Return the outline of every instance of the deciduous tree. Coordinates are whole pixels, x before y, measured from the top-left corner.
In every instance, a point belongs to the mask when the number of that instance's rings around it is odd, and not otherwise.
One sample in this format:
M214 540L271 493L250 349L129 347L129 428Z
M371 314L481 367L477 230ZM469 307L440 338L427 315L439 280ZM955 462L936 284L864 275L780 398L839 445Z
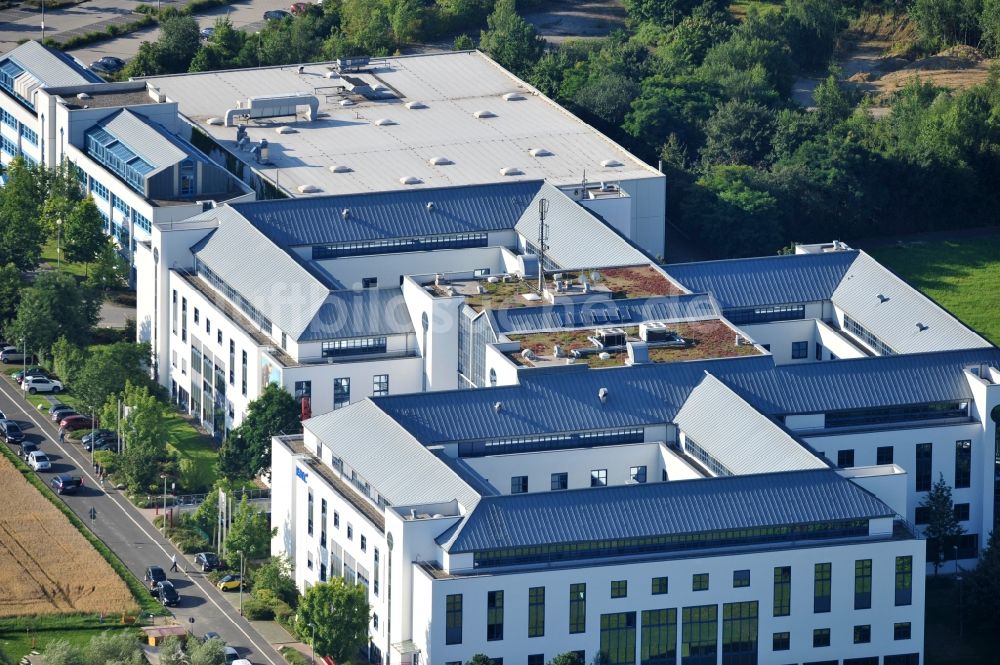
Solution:
M514 0L497 0L494 11L487 19L488 28L482 32L479 42L480 48L504 67L519 75L525 75L542 55L544 48L544 41L537 33L536 29L517 13Z
M70 261L89 264L97 258L108 241L103 229L104 221L93 199L88 196L73 207L69 214L64 220L62 232L62 246L64 250L66 259Z
M55 341L63 336L75 344L85 343L98 319L100 302L91 289L79 286L73 277L67 274L53 271L40 273L31 286L23 290L15 318L6 328L6 335L12 340L26 340L29 349L48 356Z
M267 514L251 506L244 495L238 507L234 513L231 525L226 535L225 544L225 559L230 566L239 565L241 550L246 560L258 560L266 558L270 550L270 540L276 530L271 529Z
M190 654L190 665L226 665L226 660L224 650L225 644L221 639L213 638L199 643L191 639L188 640Z
M301 407L289 393L277 385L269 384L257 399L249 404L248 411L241 424L230 432L220 451L220 469L229 479L250 478L270 467L271 437L280 434L294 434L301 431Z
M20 300L23 283L21 277L21 271L12 262L0 267L0 331L16 315L18 304Z
M367 641L370 612L365 588L361 585L352 585L337 577L328 582L315 584L306 591L300 602L297 615L296 628L300 638L309 642L315 632L314 646L317 655L330 656L335 662L348 662Z
M30 165L21 157L16 157L6 168L6 183L0 190L0 265L13 263L20 269L25 271L34 269L38 263L45 238L40 220L41 207L45 198L44 177L37 166Z

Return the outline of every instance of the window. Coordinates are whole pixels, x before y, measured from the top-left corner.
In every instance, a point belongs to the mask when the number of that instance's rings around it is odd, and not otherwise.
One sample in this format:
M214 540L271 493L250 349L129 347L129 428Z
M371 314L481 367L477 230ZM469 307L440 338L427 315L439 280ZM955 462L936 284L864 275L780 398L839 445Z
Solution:
M894 461L894 448L891 446L881 446L877 448L876 463L880 465L887 464L892 464Z
M335 529L339 529L340 527L340 518L339 513L338 511L334 511L333 516L333 525Z
M328 506L326 498L321 498L321 510L320 533L320 543L321 547L327 547L327 520Z
M707 605L682 608L682 628L681 665L698 665L717 662L718 605Z
M635 483L645 483L647 479L647 467L644 465L640 466L636 466L630 467L630 482Z
M359 538L360 548L362 552L366 552L367 548L367 541L366 536L362 535L361 534Z
M560 473L551 473L551 491L566 490L568 487L568 474L564 472Z
M856 625L854 628L854 644L871 643L871 625Z
M350 377L334 378L334 401L333 406L334 410L342 408L350 403Z
M540 637L544 636L545 630L545 587L533 587L529 588L528 601L528 637Z
M205 327L206 329L206 333L209 334L211 333L211 324L210 320L207 316L206 319L206 323Z
M750 587L750 570L736 570L733 574L733 588Z
M353 540L353 526L349 523L348 522L346 529L346 533L348 541L349 540Z
M774 567L773 616L790 616L791 583L791 566Z
M971 448L972 442L969 440L956 441L955 460L955 488L969 488L971 477Z
M662 595L668 593L668 577L664 576L660 577L656 577L652 578L651 591L652 595Z
M378 284L378 280L377 277L366 277L362 279L362 288L367 289L373 288L377 288Z
M586 583L570 584L569 617L569 633L574 634L586 632Z
M372 397L385 396L389 394L389 375L386 374L373 375Z
M918 653L910 653L912 654L890 655L883 656L883 665L919 665L920 661L920 657Z
M489 591L487 599L487 641L497 641L503 639L504 605L504 591Z
M485 232L420 237L385 239L342 243L330 245L313 245L311 257L315 260L338 257L410 252L487 246L489 235Z
M808 341L792 342L792 359L804 359L808 357L808 349L809 345Z
M242 395L246 397L248 390L248 357L246 351L242 351Z
M814 613L824 613L830 611L831 601L832 571L832 563L820 563L815 565L814 572Z
M895 606L907 606L912 604L912 556L898 556L895 560Z
M511 478L511 494L528 493L528 476L515 476Z
M193 160L185 159L179 166L179 192L180 196L192 196L195 192L196 172L196 168Z
M515 437L509 437L484 441L466 442L459 442L459 456L464 457L474 457L521 452L562 449L577 449L581 447L591 447L643 442L645 437L644 428L635 428L604 430L585 432L573 432Z
M287 335L285 332L281 332L280 341L280 346L283 350L287 348Z
M729 603L723 604L722 647L722 665L746 665L757 661L758 641L758 601L747 601L745 602Z
M627 580L617 580L611 582L611 598L622 598L627 597Z
M303 401L311 398L311 381L296 381L294 384L294 388L293 397L300 407L300 414L301 412L301 406Z
M782 651L790 649L790 632L779 632L772 635L772 651Z
M838 450L837 462L838 468L848 468L854 466L854 449L849 449L847 450Z
M823 351L823 347L818 341L815 345L815 360L822 361Z
M931 489L932 477L932 443L918 443L915 448L916 463L915 466L915 475L916 491L928 491Z
M387 353L387 337L366 337L328 341L321 344L321 354L322 358Z
M956 521L968 521L970 518L970 503L958 503L954 505L954 513Z
M313 535L313 511L314 501L312 488L308 490L307 507L307 529L308 535Z
M893 640L906 640L911 639L911 626L910 622L901 622L899 623L894 623L893 630Z
M722 313L727 319L736 324L763 323L777 321L801 319L805 319L805 305L784 305L731 309L727 309Z
M845 314L844 319L844 329L851 333L868 346L876 353L882 356L893 355L894 351L886 344L870 331L853 319Z
M703 573L701 574L694 574L692 577L692 591L704 591L709 589L709 573Z
M195 324L199 324L200 313L198 308L196 306L193 310L193 321Z
M527 665L545 665L545 661L544 654L529 654L527 660Z
M182 342L187 340L187 299L182 297L181 302L181 338Z
M463 608L463 598L462 594L446 595L446 644L450 645L462 643L462 638L463 618L462 614Z
M478 269L474 269L474 277L478 278L479 277L485 277L490 275L490 268L480 268Z
M171 329L173 334L177 334L177 325L178 313L177 309L178 299L177 291L172 289L171 325Z
M607 469L591 470L591 487L603 487L607 486Z
M872 574L872 559L865 559L863 560L856 560L855 565L854 609L871 609Z
M222 345L223 343L223 333L221 329L222 328L217 328L217 344Z
M641 642L640 665L660 665L676 662L677 622L676 608L650 610L641 612Z
M813 629L813 647L816 648L830 646L830 628Z
M601 660L608 665L635 665L636 639L636 612L620 612L622 613L601 614L600 652L605 657Z
M327 580L327 567L325 563L320 563L319 581L323 582Z
M915 509L915 516L914 521L916 525L924 525L929 524L930 518L930 509L926 506L917 506Z
M374 594L378 597L380 584L380 553L378 547L375 547L373 554L374 567L373 590Z

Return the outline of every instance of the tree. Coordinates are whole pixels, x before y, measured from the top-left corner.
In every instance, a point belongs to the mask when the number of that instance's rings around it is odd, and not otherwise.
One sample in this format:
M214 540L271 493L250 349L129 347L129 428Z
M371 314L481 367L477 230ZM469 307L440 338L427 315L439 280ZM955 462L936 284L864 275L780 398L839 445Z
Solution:
M990 534L987 546L969 577L971 583L966 587L969 591L970 598L968 615L989 629L994 629L1000 622L1000 567L1000 536L994 531Z
M817 85L813 95L817 108L816 112L818 121L821 127L828 129L837 123L847 119L853 112L854 102L847 90L840 84L838 72L831 72L828 77Z
M456 37L453 43L452 50L457 51L472 50L476 48L473 38L468 35L463 33Z
M230 433L220 450L220 470L228 479L251 478L270 467L271 447L271 437L280 434L293 434L301 432L301 407L289 393L277 385L269 384L257 399L249 404L248 411L241 424Z
M135 387L148 387L151 383L148 370L151 351L149 343L118 342L113 344L94 348L79 369L74 391L81 401L90 412L97 413L111 400L116 402L118 395L124 391L129 384ZM108 413L103 420L114 417Z
M18 304L20 300L23 284L21 278L21 271L12 262L0 267L0 331L16 315Z
M276 597L285 602L291 607L295 607L298 603L298 591L292 573L291 563L286 555L270 557L265 563L251 573L251 577L254 589L266 589L272 592Z
M277 531L271 529L267 514L263 511L258 511L250 505L244 494L234 515L224 543L226 561L230 566L239 565L241 551L247 560L258 560L266 558L270 550L270 540Z
M547 665L585 665L577 653L571 652L565 652L556 656L548 661Z
M983 7L979 22L982 33L982 41L985 49L989 55L995 57L1000 54L1000 0L983 0Z
M82 651L79 646L70 643L63 639L57 639L49 642L44 649L45 662L54 665L86 665Z
M935 575L953 548L957 546L959 537L965 532L955 515L951 488L940 473L939 478L920 505L927 511L927 525L924 529L924 537L928 540L927 554L928 560L934 565Z
M758 166L763 165L771 151L771 141L776 129L776 125L773 110L754 102L733 100L720 105L705 124L706 143L701 153L702 157L707 163Z
M674 26L697 7L702 4L703 0L625 0L624 4L631 23L636 24L648 21L661 26Z
M318 655L329 656L336 662L348 662L367 643L370 612L365 588L361 585L350 585L341 578L334 578L328 582L315 584L306 591L300 602L295 626L300 638L306 641L311 640L315 626L315 641L313 645Z
M24 271L34 269L38 263L45 237L40 220L42 204L45 198L44 177L38 167L27 164L23 157L17 156L6 168L6 183L0 190L0 265L12 263Z
M786 0L782 16L784 20L784 32L787 37L794 59L803 68L813 68L827 63L833 55L836 37L846 25L842 4L825 0Z
M707 52L716 44L726 40L733 33L732 19L726 11L720 11L710 3L695 10L693 14L684 18L670 31L668 39L662 50L663 54L668 60L696 67L702 63Z
M70 342L81 345L87 341L91 331L98 320L100 301L91 289L79 286L73 277L64 273L52 271L40 273L32 285L22 291L15 318L5 329L6 335L11 341L24 339L30 349L47 356L58 337L66 337Z
M417 0L395 0L389 18L392 33L397 49L414 40L422 33L423 8Z
M80 372L87 359L85 352L79 347L68 340L64 337L60 337L53 345L52 349L53 369L57 375L61 377L64 382L70 385L75 385Z
M919 34L931 46L938 47L960 43L975 44L979 39L979 22L982 5L981 0L914 0L908 12L911 18L916 22Z
M225 643L220 639L214 638L198 643L190 639L188 641L190 652L190 665L226 665L226 660L224 651ZM190 647L191 643L195 642L193 647Z
M120 630L116 631L108 630L91 638L85 649L84 656L88 665L135 665L144 661L144 657L134 634L129 631Z
M388 10L380 0L344 0L341 9L341 28L347 41L357 52L373 55L386 55L392 45L390 16Z
M88 269L88 275L85 281L87 286L100 292L104 292L123 287L126 283L126 276L128 269L128 265L124 258L120 255L110 237L104 237L92 267Z
M517 13L514 0L497 0L495 9L487 19L488 28L480 33L480 49L487 53L502 66L518 75L525 75L540 58L544 50L544 41L537 33L536 29Z
M124 450L120 458L120 473L129 491L133 493L149 491L157 486L160 469L167 458L166 445L166 406L145 387L137 387L128 382L122 395L122 403L130 409L120 427L125 443ZM117 399L113 402L109 399L103 410L104 418L103 425L112 429L118 425L117 412Z
M161 643L158 652L160 665L188 665L187 658L183 650L183 645L180 639L175 636L168 636Z
M88 196L74 206L69 215L65 218L62 235L62 244L67 260L75 262L88 264L96 259L107 242L107 238L103 232L104 221L92 198Z
M477 653L468 660L465 665L490 665L494 662L491 658L481 653Z
M178 73L187 72L194 56L200 46L200 30L196 19L190 16L174 16L160 22L160 35L157 41L157 56L161 66L166 73Z

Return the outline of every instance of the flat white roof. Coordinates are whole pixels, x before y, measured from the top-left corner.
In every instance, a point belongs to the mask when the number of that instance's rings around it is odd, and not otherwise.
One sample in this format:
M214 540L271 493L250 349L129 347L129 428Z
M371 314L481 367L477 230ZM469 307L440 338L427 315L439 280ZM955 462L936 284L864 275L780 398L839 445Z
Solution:
M489 183L525 179L544 179L556 185L578 184L583 180L612 182L662 176L657 171L477 51L378 58L362 71L344 74L385 90L378 100L340 89L346 83L335 73L328 79L334 63L314 63L303 66L288 66L175 75L146 79L172 101L178 102L180 113L282 188L297 196L302 185L318 187L317 193L336 194ZM265 138L270 146L270 165L256 165L250 152L236 148L236 128L207 124L208 118L222 118L240 102L246 107L248 98L303 92L317 97L320 111L315 122L306 120L307 107L299 107L298 115L250 120L247 137L255 144ZM404 185L400 179L411 175L422 184ZM445 158L450 164L430 165L432 158ZM332 166L348 166L349 172L332 173ZM297 132L280 134L275 130L287 125ZM515 92L521 99L509 102L503 96ZM494 117L475 117L478 111L490 111ZM516 169L516 175L501 175L501 169ZM420 102L423 108L407 108L407 102ZM533 148L552 154L532 156ZM375 124L385 118L395 124Z

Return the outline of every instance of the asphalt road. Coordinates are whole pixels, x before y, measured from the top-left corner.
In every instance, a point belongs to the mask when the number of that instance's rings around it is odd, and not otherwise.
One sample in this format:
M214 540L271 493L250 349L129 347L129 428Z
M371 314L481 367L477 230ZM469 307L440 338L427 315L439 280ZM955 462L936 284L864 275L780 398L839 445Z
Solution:
M177 621L199 635L209 631L217 632L244 657L259 665L280 665L285 661L249 623L233 611L229 603L200 570L195 570L192 563L151 525L147 518L116 490L103 491L93 472L89 455L79 444L59 443L57 429L45 412L33 411L31 405L17 394L17 390L8 380L0 379L0 409L7 417L20 423L28 440L37 443L52 461L52 471L38 474L46 481L58 472L84 476L84 487L76 494L61 497L98 537L108 545L141 581L146 565L159 565L168 571L171 555L176 554L182 572L167 573L181 597L180 606L171 609ZM96 509L96 519L92 522L89 517L91 508Z

